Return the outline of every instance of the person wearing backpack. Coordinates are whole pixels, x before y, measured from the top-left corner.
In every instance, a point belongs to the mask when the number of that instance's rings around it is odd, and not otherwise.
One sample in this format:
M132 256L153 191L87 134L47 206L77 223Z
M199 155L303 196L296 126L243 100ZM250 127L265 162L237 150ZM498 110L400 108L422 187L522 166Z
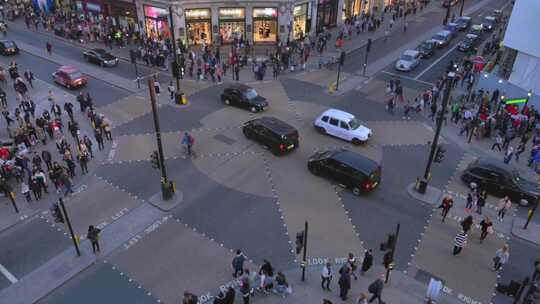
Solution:
M384 303L382 299L381 300L382 292L384 287L384 283L383 278L384 280L384 274L382 274L379 278L370 284L368 288L368 292L372 294L372 296L369 300L368 302L370 303L374 301L376 299L378 299L378 303L380 304Z
M92 225L90 225L88 229L87 236L87 238L91 241L92 247L94 253L99 252L100 252L99 239L99 234L101 230L97 228L96 228Z

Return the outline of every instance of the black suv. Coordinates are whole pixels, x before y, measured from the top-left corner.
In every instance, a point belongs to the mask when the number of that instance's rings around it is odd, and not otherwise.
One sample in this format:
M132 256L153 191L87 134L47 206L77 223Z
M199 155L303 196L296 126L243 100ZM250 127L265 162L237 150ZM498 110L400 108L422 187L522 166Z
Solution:
M343 149L337 149L318 152L311 156L308 161L308 169L315 175L319 175L327 177L351 189L354 195L359 195L371 191L377 187L381 180L381 166L376 162L357 153Z
M240 84L234 84L224 89L224 91L221 95L221 101L227 105L231 105L246 109L254 113L262 111L269 105L265 98L261 96L252 88L246 85Z
M263 117L246 122L243 126L243 133L246 137L262 144L270 150L275 155L280 155L291 151L299 146L299 138L298 131L292 126L274 117Z
M436 48L436 42L430 39L425 41L424 41L415 49L418 51L419 51L422 57L423 58L427 58L431 57L434 53Z
M0 40L0 53L4 55L12 55L17 54L19 53L19 49L16 43L12 40Z
M473 182L493 194L501 197L506 195L510 197L512 201L518 203L522 200L525 200L529 203L534 203L540 195L540 189L537 184L522 178L517 171L508 165L504 164L500 161L482 158L473 162L467 167L462 176L462 180L468 184Z

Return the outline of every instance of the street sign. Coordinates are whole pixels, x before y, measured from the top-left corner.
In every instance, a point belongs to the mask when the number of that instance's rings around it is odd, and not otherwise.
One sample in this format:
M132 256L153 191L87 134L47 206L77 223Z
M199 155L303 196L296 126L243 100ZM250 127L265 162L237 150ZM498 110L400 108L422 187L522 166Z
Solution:
M514 98L512 99L505 99L505 101L504 101L506 105L517 104L526 103L528 99L529 98Z

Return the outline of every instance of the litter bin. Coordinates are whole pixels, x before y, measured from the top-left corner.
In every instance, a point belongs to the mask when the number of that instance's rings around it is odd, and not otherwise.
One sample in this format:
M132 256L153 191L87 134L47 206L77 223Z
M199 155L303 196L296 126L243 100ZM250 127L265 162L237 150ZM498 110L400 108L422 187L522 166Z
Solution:
M427 189L427 186L428 184L426 179L421 179L419 182L416 190L421 194L425 194Z

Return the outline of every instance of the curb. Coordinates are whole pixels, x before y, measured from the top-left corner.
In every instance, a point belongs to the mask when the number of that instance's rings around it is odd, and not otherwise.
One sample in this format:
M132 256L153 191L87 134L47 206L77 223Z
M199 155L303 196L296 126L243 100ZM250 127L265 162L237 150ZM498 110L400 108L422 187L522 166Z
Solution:
M409 195L410 196L415 199L424 203L426 203L430 205L438 205L441 198L443 194L443 191L437 188L428 185L427 189L426 190L426 194L422 194L418 193L415 189L415 183L412 183L407 186L407 191Z

